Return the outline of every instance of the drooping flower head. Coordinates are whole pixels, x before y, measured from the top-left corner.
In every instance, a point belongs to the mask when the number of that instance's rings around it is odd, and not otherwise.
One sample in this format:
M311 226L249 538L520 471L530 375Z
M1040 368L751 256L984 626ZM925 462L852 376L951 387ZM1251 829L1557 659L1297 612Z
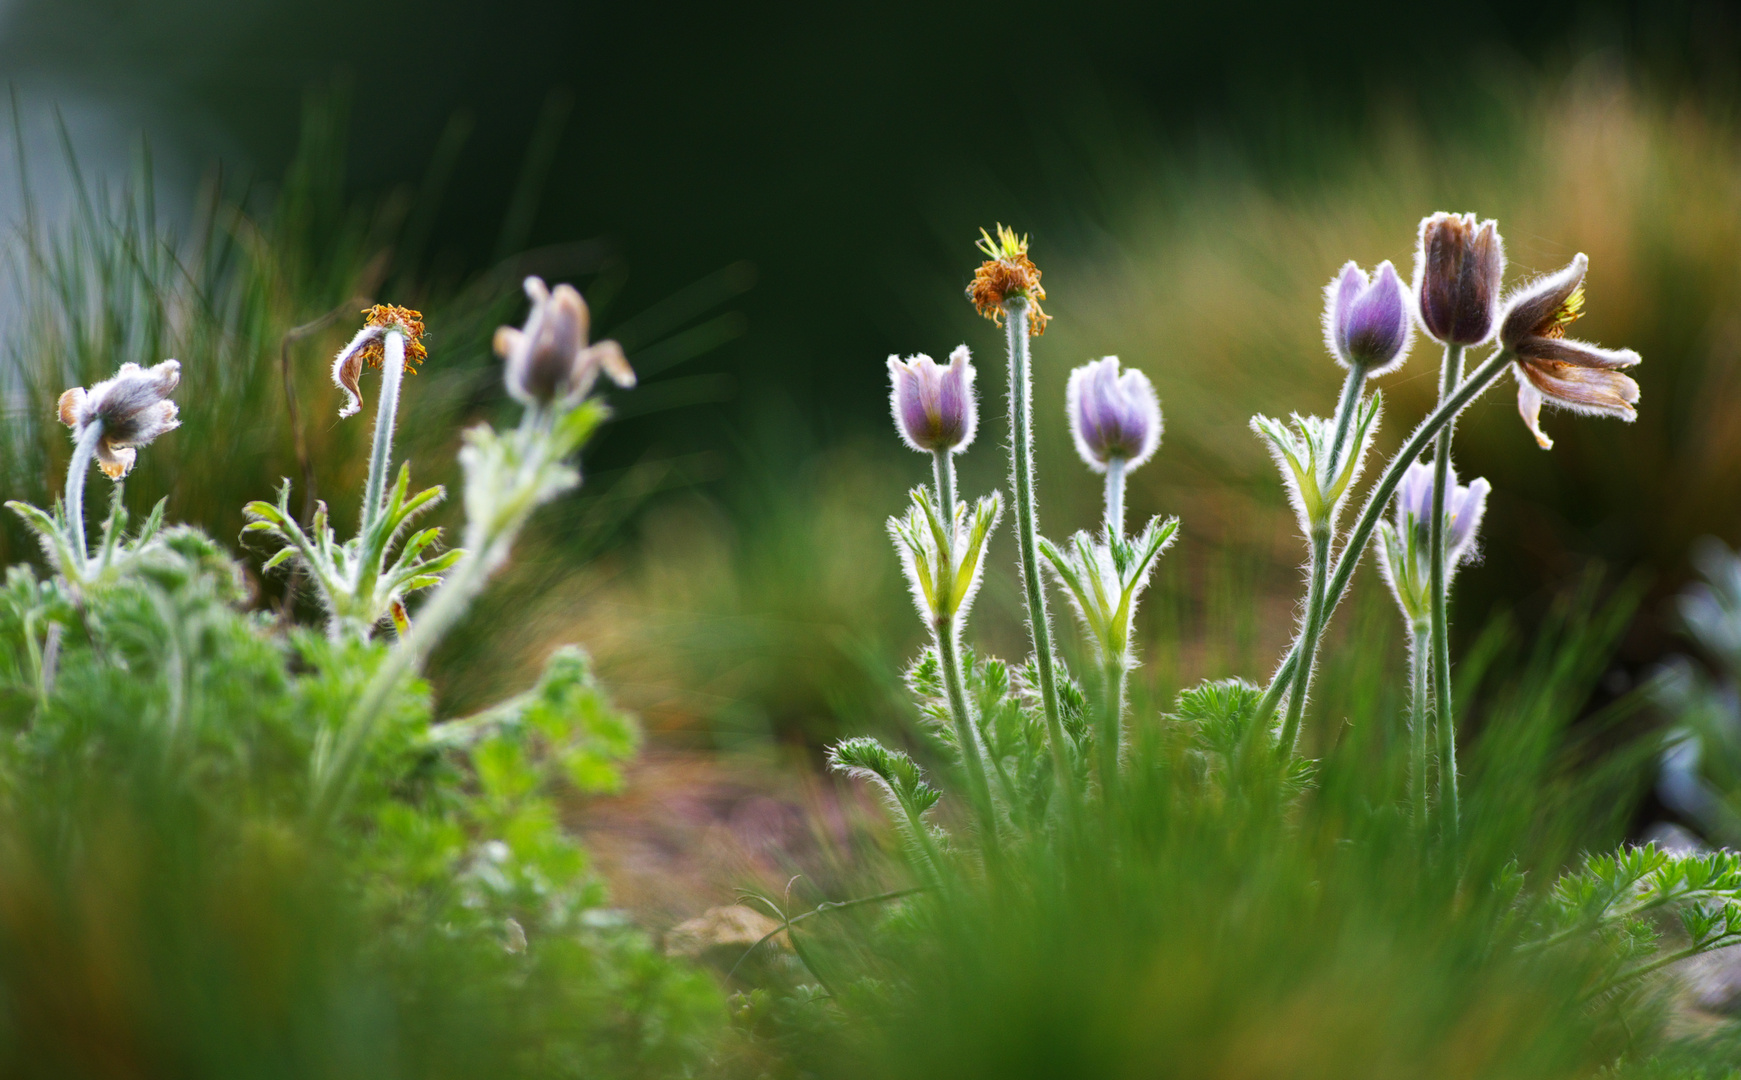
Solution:
M1067 391L1068 415L1077 452L1092 470L1104 473L1112 459L1121 459L1129 469L1148 461L1159 446L1163 425L1161 407L1152 384L1144 373L1134 368L1120 373L1119 358L1110 356L1078 367L1070 376Z
M540 277L528 276L522 285L533 305L522 328L499 326L493 340L494 351L505 361L504 380L511 395L528 406L575 400L587 395L601 372L619 386L632 387L637 379L620 346L614 339L589 344L590 314L584 299L571 284L559 284L551 291Z
M1029 241L1025 235L1019 238L1011 229L999 224L995 238L981 229L981 238L975 246L989 258L976 271L966 293L980 314L1001 327L1005 312L1005 303L1011 296L1027 299L1029 308L1029 336L1040 336L1051 318L1043 312L1039 302L1045 299L1046 293L1040 282L1041 272L1028 256Z
M1516 289L1508 299L1500 334L1501 345L1514 355L1513 371L1519 386L1519 410L1524 422L1544 450L1554 444L1540 429L1539 416L1544 402L1581 413L1613 416L1629 422L1636 418L1635 404L1639 399L1639 384L1619 371L1641 362L1638 353L1629 349L1610 350L1565 337L1566 327L1581 315L1584 301L1583 282L1589 260L1580 252L1565 268Z
M1387 260L1378 266L1371 278L1351 260L1325 288L1324 332L1328 350L1342 366L1351 368L1358 363L1372 378L1396 370L1406 358L1411 338L1411 318L1404 288L1392 264Z
M961 345L951 352L947 367L940 367L929 355L917 354L906 360L891 355L887 362L891 380L891 409L896 427L906 445L919 452L945 451L960 452L971 443L977 427L977 407L973 392L974 372L967 346Z
M361 408L360 377L363 366L380 367L385 359L385 338L388 333L398 333L403 339L406 370L413 371L427 358L427 350L420 340L426 334L421 312L395 305L377 304L363 310L366 325L335 356L332 368L333 381L348 397L340 412L341 419L355 414Z
M97 461L106 475L117 481L124 477L136 461L136 448L150 444L157 437L179 426L178 407L169 397L179 383L179 362L170 358L146 370L131 362L123 364L116 375L87 389L75 387L64 392L58 402L59 419L73 429L75 441L82 440L92 423L101 423L103 429L96 446Z
M1478 345L1492 336L1505 264L1502 238L1493 219L1478 223L1475 215L1438 212L1421 221L1415 264L1413 287L1421 323L1426 332L1442 343L1469 346Z

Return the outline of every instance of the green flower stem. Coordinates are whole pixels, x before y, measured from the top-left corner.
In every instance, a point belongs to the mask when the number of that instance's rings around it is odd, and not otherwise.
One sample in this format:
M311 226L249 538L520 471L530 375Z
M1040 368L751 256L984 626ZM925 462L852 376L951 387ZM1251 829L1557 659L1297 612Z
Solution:
M88 554L84 509L84 495L87 477L104 425L101 418L96 418L84 429L75 445L69 465L65 488L65 508L68 530L73 538L73 550L79 561L77 576L83 578Z
M404 678L421 667L430 652L464 615L494 572L506 561L514 540L532 512L551 492L540 487L541 477L573 449L554 437L562 418L539 409L529 425L531 450L520 460L506 482L496 510L484 520L468 520L465 553L419 614L410 631L388 652L339 733L333 751L317 764L309 812L317 827L323 827L335 820L349 799L359 765L392 696Z
M1346 448L1353 420L1357 412L1366 376L1366 365L1355 364L1350 366L1345 382L1335 419L1337 424L1329 452L1328 460L1320 481L1322 487L1333 481L1340 471L1342 454Z
M1448 842L1455 840L1459 817L1455 752L1455 738L1448 631L1448 580L1446 518L1451 452L1455 419L1453 414L1438 433L1434 461L1434 485L1429 530L1431 644L1434 691L1434 711L1439 739L1440 822ZM1445 402L1463 380L1463 347L1457 344L1446 344L1441 373L1440 400Z
M989 861L995 861L1000 849L996 812L991 799L985 759L971 715L959 659L954 616L946 616L933 623L935 640L960 750L962 767L979 822L984 848Z
M962 764L988 852L995 852L998 847L997 821L990 795L989 778L985 759L972 718L960 666L956 618L952 614L933 623L935 640L962 757ZM942 553L951 570L955 565L954 547L956 540L956 484L952 451L940 449L933 451L934 477L948 550ZM940 581L949 575L939 574Z
M1327 622L1326 591L1330 557L1330 541L1340 497L1335 502L1323 507L1323 521L1313 522L1310 540L1309 582L1305 613L1299 631L1297 648L1303 662L1296 665L1283 728L1277 751L1285 758L1291 756L1296 744L1310 687L1317 646ZM1358 412L1365 379L1365 366L1356 364L1350 367L1336 413L1336 427L1326 460L1316 479L1320 491L1327 491L1338 476L1354 416ZM1259 716L1269 715L1261 710Z
M1114 456L1108 459L1105 477L1105 528L1108 539L1122 539L1124 531L1125 509L1125 495L1127 464L1123 457Z
M1099 768L1103 798L1109 807L1118 803L1120 780L1120 764L1122 753L1122 722L1127 674L1127 665L1123 656L1109 656L1105 665L1105 697L1101 717L1101 727L1097 741L1099 745Z
M934 478L938 504L950 543L953 544L956 501L956 483L952 452L948 450L933 450Z
M1373 532L1409 465L1419 457L1445 424L1492 384L1513 360L1508 350L1498 349L1419 425L1404 445L1390 461L1379 481L1371 490L1347 542L1339 555L1326 592L1324 619L1325 625L1346 591ZM1300 657L1300 643L1297 639L1294 645L1277 670L1256 715L1264 716L1272 714L1282 691L1292 678Z
M391 451L405 360L405 339L397 330L388 330L383 336L383 376L374 432L369 471L365 491L359 535L368 534L382 511L386 477L390 466Z
M1428 783L1427 770L1429 737L1428 733L1429 713L1428 707L1430 652L1430 630L1426 620L1417 620L1413 625L1409 660L1410 670L1410 722L1411 756L1409 787L1415 825L1424 834L1428 826Z
M1029 345L1029 303L1025 297L1010 296L1004 303L1009 370L1009 406L1012 482L1017 512L1017 535L1022 573L1039 684L1058 789L1073 799L1073 777L1066 755L1043 582L1037 561L1036 516L1032 454L1031 361Z
M1316 647L1324 625L1325 595L1327 587L1330 540L1330 526L1327 522L1313 525L1310 542L1308 589L1304 614L1294 648L1301 661L1295 664L1288 690L1287 706L1283 727L1278 740L1277 752L1284 759L1292 756L1296 746L1315 658ZM1269 715L1260 706L1259 717Z

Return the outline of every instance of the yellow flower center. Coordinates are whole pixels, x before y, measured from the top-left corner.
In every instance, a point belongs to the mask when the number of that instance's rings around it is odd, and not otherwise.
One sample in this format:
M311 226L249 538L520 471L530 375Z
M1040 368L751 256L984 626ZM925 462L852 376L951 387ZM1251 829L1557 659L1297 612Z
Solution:
M363 310L367 325L394 330L406 337L406 369L415 373L415 366L423 363L427 356L427 350L420 340L426 331L421 312L398 305L378 304ZM379 338L366 343L358 354L360 359L373 367L379 367L384 361L384 345Z

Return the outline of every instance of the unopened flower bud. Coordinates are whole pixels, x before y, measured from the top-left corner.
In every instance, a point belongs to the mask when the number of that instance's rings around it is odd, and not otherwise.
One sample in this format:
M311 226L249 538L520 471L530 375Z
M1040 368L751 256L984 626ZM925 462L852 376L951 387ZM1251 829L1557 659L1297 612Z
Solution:
M1446 550L1449 565L1455 567L1471 554L1483 515L1490 485L1484 478L1478 478L1467 485L1459 485L1453 468L1449 473L1445 510L1447 521ZM1417 461L1409 466L1397 490L1398 523L1412 523L1416 530L1425 529L1430 524L1434 491L1434 467Z
M101 423L103 429L95 450L99 465L111 479L119 480L133 467L137 447L143 447L161 435L179 426L178 407L169 397L179 383L179 362L170 358L146 370L131 362L123 364L116 375L89 388L73 388L64 392L58 402L59 419L73 429L75 440L81 440L92 423Z
M1493 334L1505 263L1503 243L1494 220L1478 223L1474 214L1459 215L1439 212L1421 220L1413 284L1422 327L1441 343L1469 346L1481 344Z
M523 328L499 327L494 338L494 350L505 362L504 380L511 395L528 406L584 398L601 372L621 387L633 387L636 378L619 344L612 339L589 345L590 315L584 299L571 284L559 284L551 291L539 277L526 277L523 287L533 304Z
M1159 446L1163 424L1160 405L1150 379L1142 372L1133 368L1120 373L1118 357L1107 357L1078 367L1070 376L1067 391L1068 415L1075 444L1081 458L1095 471L1104 472L1113 459L1121 459L1129 469L1146 462Z
M974 371L967 346L961 345L952 352L947 367L940 367L928 355L918 354L906 360L893 356L887 360L891 380L891 411L902 440L915 451L962 451L973 440L977 423L977 407L973 392Z
M1394 371L1406 359L1411 337L1410 313L1402 284L1392 264L1386 260L1377 267L1371 279L1351 260L1325 289L1324 326L1326 344L1337 361L1345 367L1361 366L1371 378Z

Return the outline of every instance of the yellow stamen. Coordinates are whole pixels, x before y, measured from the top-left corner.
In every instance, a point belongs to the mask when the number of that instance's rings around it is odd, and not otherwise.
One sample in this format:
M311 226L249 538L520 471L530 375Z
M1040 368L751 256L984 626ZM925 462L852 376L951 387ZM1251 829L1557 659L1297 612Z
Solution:
M427 350L420 340L426 331L421 312L397 305L379 304L363 310L367 325L392 329L406 337L406 370L415 373L416 367L427 359ZM359 359L373 367L379 367L384 361L384 347L380 339L374 339L365 344L358 354Z

